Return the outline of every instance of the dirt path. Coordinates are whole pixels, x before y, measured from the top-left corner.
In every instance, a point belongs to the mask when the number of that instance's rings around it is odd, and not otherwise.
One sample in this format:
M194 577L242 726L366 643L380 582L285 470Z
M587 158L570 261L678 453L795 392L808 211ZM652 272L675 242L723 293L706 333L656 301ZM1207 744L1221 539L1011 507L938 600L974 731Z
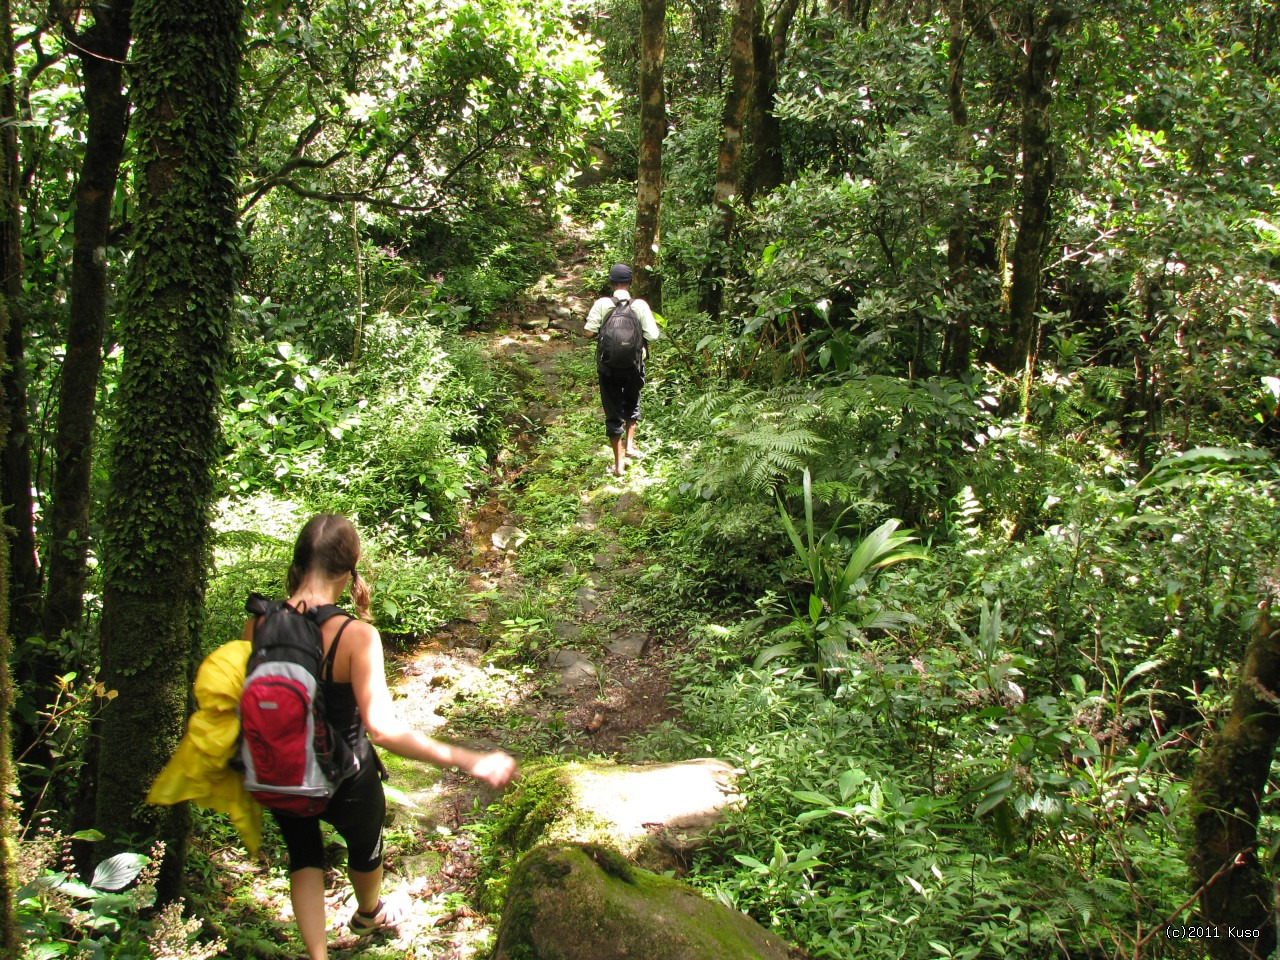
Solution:
M590 480L580 490L568 490L559 469L567 432L582 444L582 429L601 433L593 383L583 383L582 362L590 348L580 332L591 301L582 277L587 261L579 253L535 288L531 299L486 338L489 355L523 372L522 404L511 447L498 458L501 475L449 549L455 566L467 574L466 616L395 657L395 692L405 716L425 731L480 747L510 749L527 765L552 756L620 755L630 737L669 717L667 651L653 641L630 606L628 586L642 571L641 559L616 538L616 530L643 518L643 465L619 482L606 477L607 454L602 435L594 446L600 469L585 468ZM392 761L392 799L399 805L389 837L389 888L411 901L411 915L398 936L367 945L331 929L332 956L464 958L478 956L490 921L475 910L476 844L465 829L494 797L461 775L417 769ZM578 552L556 569L531 569L523 561L526 550L557 558L557 543L573 540ZM349 913L346 879L334 874L329 916L341 920ZM540 483L557 495L559 528L537 514ZM494 667L493 646L521 644L527 651ZM578 503L574 517L564 507L573 499Z

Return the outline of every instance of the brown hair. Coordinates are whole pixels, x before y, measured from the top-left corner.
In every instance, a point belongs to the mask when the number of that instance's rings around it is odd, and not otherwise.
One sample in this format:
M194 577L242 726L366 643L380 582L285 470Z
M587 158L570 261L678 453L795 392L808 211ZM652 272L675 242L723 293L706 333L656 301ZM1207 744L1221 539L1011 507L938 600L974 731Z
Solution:
M293 558L287 577L287 588L290 594L295 593L307 574L314 570L332 578L350 573L352 579L348 589L357 614L364 619L369 619L370 589L356 568L360 555L360 538L354 527L347 518L336 514L319 514L310 519L300 533L295 544Z

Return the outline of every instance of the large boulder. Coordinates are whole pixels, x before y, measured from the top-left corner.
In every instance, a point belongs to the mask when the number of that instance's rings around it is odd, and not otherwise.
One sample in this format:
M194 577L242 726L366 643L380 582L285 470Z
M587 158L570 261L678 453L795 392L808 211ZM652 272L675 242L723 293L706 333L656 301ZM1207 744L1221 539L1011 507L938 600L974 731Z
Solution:
M492 960L789 960L788 946L743 913L707 900L680 882L632 866L620 855L596 844L548 844L537 846L523 857L512 873Z
M501 846L517 856L536 844L550 842L586 842L606 845L639 865L656 871L681 870L690 854L721 819L725 809L741 801L735 789L736 770L724 761L711 758L673 763L623 764L604 762L574 762L527 771L518 790L505 801L495 836Z

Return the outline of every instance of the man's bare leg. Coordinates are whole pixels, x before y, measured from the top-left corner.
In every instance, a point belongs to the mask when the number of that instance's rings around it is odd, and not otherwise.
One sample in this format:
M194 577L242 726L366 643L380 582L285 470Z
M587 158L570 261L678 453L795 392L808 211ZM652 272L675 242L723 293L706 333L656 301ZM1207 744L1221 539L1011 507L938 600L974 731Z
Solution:
M635 443L635 436L637 423L634 419L626 422L625 437L625 456L636 457L641 455Z
M609 438L614 460L613 472L615 476L622 476L626 467L625 444L625 436L621 434L620 435Z

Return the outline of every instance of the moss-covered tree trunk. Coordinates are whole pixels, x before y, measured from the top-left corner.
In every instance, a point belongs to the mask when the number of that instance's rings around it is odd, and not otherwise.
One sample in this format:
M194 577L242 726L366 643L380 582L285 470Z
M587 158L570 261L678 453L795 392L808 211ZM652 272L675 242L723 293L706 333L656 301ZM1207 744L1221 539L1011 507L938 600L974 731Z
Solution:
M120 694L104 716L97 789L97 824L110 837L158 837L170 844L158 887L161 896L172 896L180 884L188 817L184 807L146 807L142 798L179 739L185 720L209 555L209 515L219 454L219 393L227 360L233 289L239 261L235 208L236 103L241 45L242 0L137 0L134 7L133 93L137 203L122 330L123 366L117 393L104 549L104 603L102 627L102 679Z
M634 261L637 294L645 298L654 310L661 310L661 278L655 271L659 236L662 186L662 148L667 126L664 77L666 0L641 0L641 56L640 69L641 129L637 187L637 205Z
M46 640L55 641L63 631L77 628L82 617L90 514L92 454L108 295L106 249L128 118L128 101L123 88L123 65L129 49L132 0L118 0L111 4L95 4L93 25L77 36L71 23L63 25L80 57L87 122L85 146L75 197L73 252L65 352L60 383L52 495L49 506L49 546L45 568L45 596L42 625ZM47 665L46 671L57 669L57 663ZM37 682L50 680L47 671Z
M1280 732L1280 632L1270 615L1280 587L1273 581L1271 599L1258 616L1235 694L1230 717L1198 762L1192 785L1194 833L1190 862L1200 889L1200 913L1203 923L1217 925L1222 935L1202 941L1211 956L1223 960L1268 957L1276 947L1273 882L1260 861L1258 842L1260 799L1269 777ZM1257 938L1227 936L1229 928L1258 932Z
M11 718L14 699L10 667L12 644L9 629L9 531L0 523L0 960L10 960L19 956L19 938L14 909L14 849L11 842L16 833L16 820L13 808L14 776L11 747ZM17 114L15 90L16 76L10 0L0 0L0 13L3 17L0 36L0 64L4 72L0 80L0 182L0 216L9 224L17 222L18 198ZM0 370L9 361L4 346L9 320L8 297L0 294ZM0 442L6 441L9 429L5 404L0 402ZM0 244L16 243L19 238L15 229L0 230ZM8 262L7 251L0 249L0 263Z

